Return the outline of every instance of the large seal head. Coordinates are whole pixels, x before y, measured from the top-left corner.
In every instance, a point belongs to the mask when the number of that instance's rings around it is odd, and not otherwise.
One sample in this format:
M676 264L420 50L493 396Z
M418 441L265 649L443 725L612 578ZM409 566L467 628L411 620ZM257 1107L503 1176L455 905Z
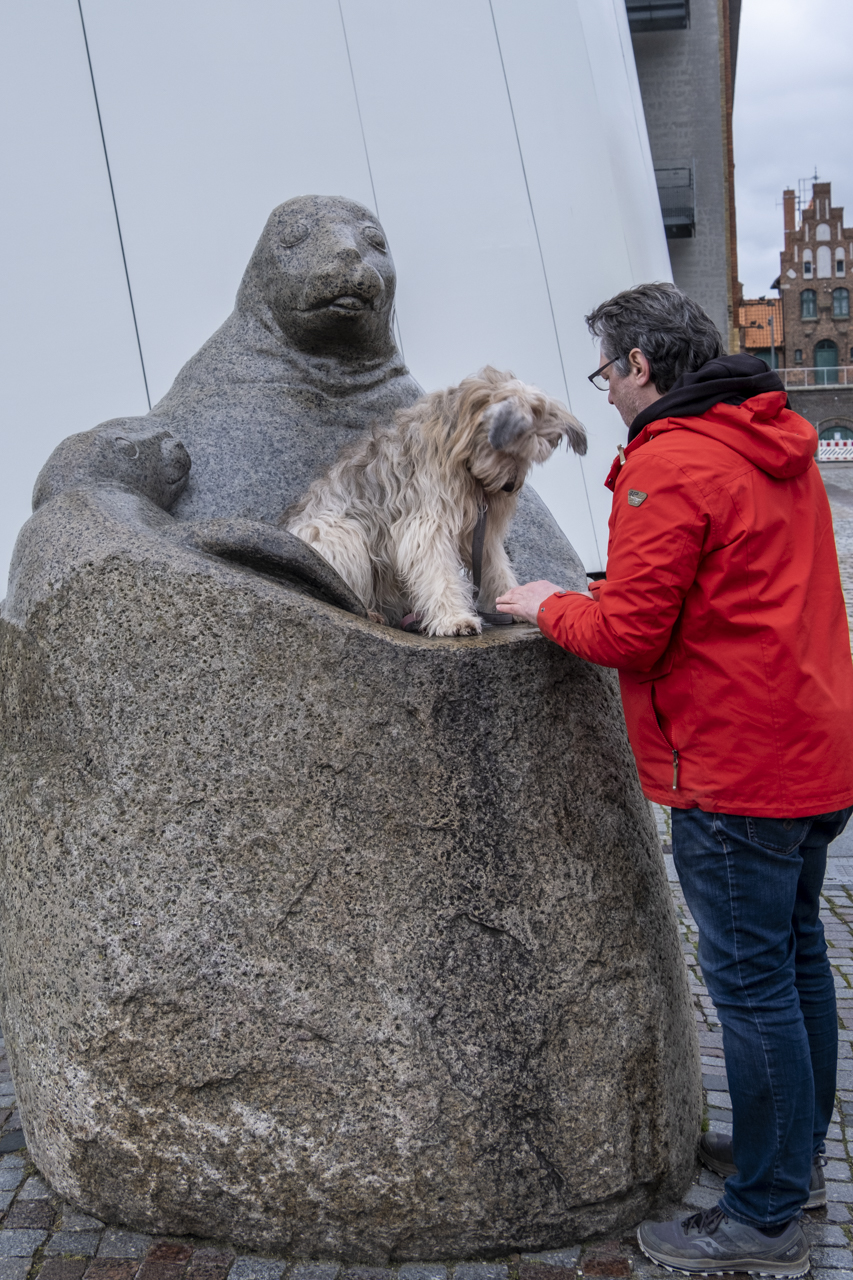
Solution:
M249 312L279 331L285 342L306 353L383 362L397 354L392 332L396 274L384 232L374 214L363 205L341 198L305 196L286 201L272 212L248 266L237 297L237 309Z
M376 216L367 207L343 197L310 195L294 198L273 209L243 276L232 314L182 370L152 414L186 443L193 460L193 474L173 513L179 520L236 516L273 522L331 463L351 433L391 419L397 410L414 402L421 390L409 373L392 335L396 273L385 234Z

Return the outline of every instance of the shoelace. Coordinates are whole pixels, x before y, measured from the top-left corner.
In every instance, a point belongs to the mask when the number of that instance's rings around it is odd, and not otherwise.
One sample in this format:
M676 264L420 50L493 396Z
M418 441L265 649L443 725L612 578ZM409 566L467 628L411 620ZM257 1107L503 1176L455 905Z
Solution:
M700 1211L684 1219L681 1225L685 1232L695 1229L698 1235L713 1235L726 1216L718 1205L712 1208Z

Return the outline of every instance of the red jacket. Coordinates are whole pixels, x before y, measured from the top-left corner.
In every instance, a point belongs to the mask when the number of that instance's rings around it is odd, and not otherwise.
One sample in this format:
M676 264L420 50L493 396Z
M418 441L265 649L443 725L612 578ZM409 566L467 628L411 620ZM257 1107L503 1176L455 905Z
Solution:
M853 665L829 505L814 457L814 427L785 406L785 393L773 390L734 406L718 403L700 417L666 418L649 423L626 449L624 465L617 458L606 484L614 490L606 578L593 599L578 593L556 593L541 606L538 624L545 635L589 661L618 669L628 731L645 795L664 805L759 816L796 817L835 811L853 803Z

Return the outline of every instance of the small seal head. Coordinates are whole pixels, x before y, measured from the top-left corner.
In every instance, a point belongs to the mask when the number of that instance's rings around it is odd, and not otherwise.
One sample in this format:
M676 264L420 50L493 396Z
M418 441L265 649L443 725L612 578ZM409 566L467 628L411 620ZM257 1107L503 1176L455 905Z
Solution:
M37 478L33 496L34 511L54 496L72 489L107 487L120 488L143 496L167 512L186 487L191 463L185 446L156 420L120 418L108 421L91 430L70 436L56 448Z

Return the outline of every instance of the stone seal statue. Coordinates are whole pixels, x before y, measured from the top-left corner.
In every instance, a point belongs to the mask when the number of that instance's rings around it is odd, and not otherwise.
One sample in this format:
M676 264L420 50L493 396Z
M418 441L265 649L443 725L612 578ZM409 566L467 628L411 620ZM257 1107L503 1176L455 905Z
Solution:
M419 396L392 340L394 269L380 225L368 210L347 200L302 197L274 211L246 273L233 315L179 374L174 387L146 418L117 420L61 444L38 481L34 514L21 531L0 629L0 1013L30 1158L62 1198L112 1224L230 1241L241 1249L362 1262L483 1256L556 1248L598 1232L617 1232L683 1192L691 1177L702 1102L694 1021L660 846L630 753L615 680L519 624L474 637L428 639L372 623L325 560L271 522L336 456L342 442ZM507 547L517 576L584 584L577 557L540 502L519 507Z
M184 367L151 416L162 421L188 448L193 464L190 481L173 510L179 520L224 516L246 517L275 524L283 510L299 499L357 433L375 424L390 423L396 410L411 405L424 392L406 368L392 335L396 274L385 234L374 214L362 205L340 198L305 196L290 200L273 209L246 269L232 314ZM573 549L537 494L528 487L522 493L506 546L518 579L545 578L584 589L584 571Z

